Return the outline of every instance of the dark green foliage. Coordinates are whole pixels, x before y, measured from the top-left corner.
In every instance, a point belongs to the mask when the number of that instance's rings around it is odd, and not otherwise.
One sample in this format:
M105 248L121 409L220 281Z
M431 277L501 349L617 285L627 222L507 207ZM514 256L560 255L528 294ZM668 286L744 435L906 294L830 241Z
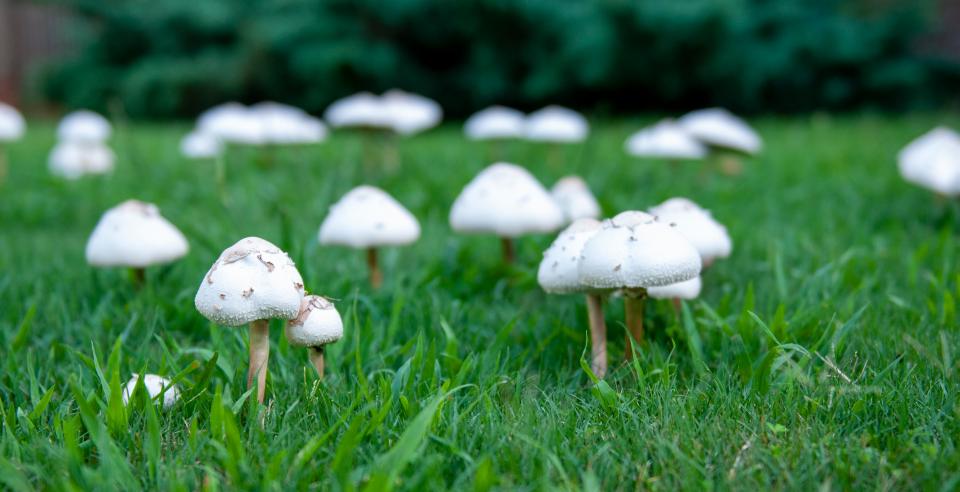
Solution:
M553 102L600 107L617 112L641 109L676 109L718 104L744 111L801 110L877 105L887 107L921 106L945 101L945 87L960 80L958 64L924 58L914 50L916 38L933 28L931 0L888 2L884 5L858 0L603 0L460 0L202 0L113 1L67 0L82 16L86 43L77 57L53 66L44 79L46 96L73 106L102 108L115 97L132 116L188 116L229 98L250 101L269 99L292 103L317 113L335 98L357 90L381 91L396 86L436 97L451 114L461 114L487 104L501 103L530 108Z

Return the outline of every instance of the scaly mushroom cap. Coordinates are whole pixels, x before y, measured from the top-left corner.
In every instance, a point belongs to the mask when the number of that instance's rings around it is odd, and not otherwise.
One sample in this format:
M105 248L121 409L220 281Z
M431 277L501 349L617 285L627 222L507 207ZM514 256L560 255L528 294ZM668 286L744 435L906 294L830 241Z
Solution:
M658 287L651 287L647 289L647 293L651 298L658 299L680 299L689 300L696 299L700 294L702 287L701 277L697 276L689 280Z
M63 142L97 143L101 143L105 141L110 137L111 131L111 124L102 116L94 112L86 110L80 110L71 113L63 117L58 126L57 131L58 139Z
M719 108L712 108L690 112L679 119L678 124L697 139L709 145L730 149L749 154L756 154L762 149L762 143L760 137L753 129L742 120L726 110Z
M224 251L203 278L195 298L195 305L199 312L215 323L227 326L239 326L258 320L277 318L285 320L295 318L299 312L304 292L303 281L294 263L287 254L271 243L258 237L249 237L241 240Z
M352 127L387 129L391 128L391 123L385 107L379 97L368 92L361 92L356 94L342 98L333 102L324 113L324 118L333 128Z
M580 292L587 289L580 281L578 267L582 250L586 242L602 228L600 222L592 218L582 218L575 221L561 232L544 254L543 258L539 266L537 279L539 284L546 292L560 294L565 293Z
M467 119L464 126L464 132L469 139L478 140L523 138L525 129L525 117L523 113L514 109L501 106L492 106L474 114Z
M57 176L68 179L77 179L86 174L106 174L113 170L115 157L111 149L102 143L86 143L70 141L64 141L56 144L48 158L48 167L51 173Z
M90 265L100 267L121 267L144 268L149 266L171 262L184 256L189 248L186 238L174 225L161 216L157 205L136 200L128 200L107 211L101 218L91 234L86 246L86 260Z
M12 106L0 102L0 142L10 142L18 140L22 137L26 129L26 124L24 118L20 112Z
M341 340L343 333L343 325L342 320L333 303L323 297L314 295L308 295L303 298L300 311L295 319L289 320L284 331L291 346L308 347L318 347Z
M162 391L164 394L163 401L163 408L170 408L176 403L180 395L177 385L172 385L170 381L160 376L152 374L147 374L143 376L143 385L150 398L156 398ZM141 375L134 373L131 378L126 384L122 392L122 400L124 405L128 404L129 400ZM163 388L168 388L165 392Z
M679 125L670 120L665 120L655 125L641 130L629 137L625 145L627 153L634 156L641 157L677 159L701 159L705 157L708 149Z
M180 147L181 154L188 158L195 159L204 159L217 157L222 153L223 149L222 142L214 135L200 131L194 131L181 138Z
M953 196L960 195L960 134L948 128L942 127L937 127L914 140L898 153L898 168L902 177L907 181L946 196Z
M530 233L543 233L555 230L563 225L564 219L562 210L538 181L525 169L510 163L496 163L486 168L467 184L453 204L449 219L453 230L465 233L487 233L505 237L514 237Z
M578 269L580 280L584 285L599 289L646 288L666 285L690 279L698 275L701 268L701 259L695 248L673 227L657 220L654 216L640 212L632 211L622 213L604 222L602 228L584 245Z
M585 140L590 129L586 119L579 113L570 109L558 106L549 106L530 114L527 118L525 132L527 139L535 141L570 143L579 142Z
M557 181L551 189L551 195L563 211L568 223L581 218L599 218L601 214L600 206L584 180L577 176L567 176Z
M434 127L439 124L442 119L442 109L438 103L426 97L396 89L392 89L383 94L380 100L390 121L391 128L400 135L410 135L421 132Z
M713 218L710 212L700 207L690 200L683 198L673 198L656 207L651 208L650 212L658 217L661 222L675 225L678 232L682 235L696 248L705 264L712 263L715 259L728 257L732 250L732 241L725 227Z
M402 245L412 243L420 237L420 227L415 217L389 194L376 187L364 185L353 189L332 206L319 231L319 243L324 244L340 245L356 248L366 248L393 245Z

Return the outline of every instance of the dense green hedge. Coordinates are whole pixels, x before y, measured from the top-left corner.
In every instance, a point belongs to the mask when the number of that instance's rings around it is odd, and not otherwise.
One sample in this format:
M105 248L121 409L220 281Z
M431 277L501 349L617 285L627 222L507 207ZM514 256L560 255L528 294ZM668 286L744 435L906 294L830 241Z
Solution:
M273 99L319 111L333 99L359 89L379 91L395 86L436 97L451 114L461 114L493 102L531 108L551 101L618 112L649 109L672 110L718 103L742 111L786 111L824 108L928 106L946 101L948 86L960 84L958 65L923 57L914 48L917 38L932 28L933 8L921 0L886 1L868 0L161 0L73 0L66 2L82 16L77 31L84 42L78 56L50 67L43 78L44 95L71 106L106 107L108 100L119 100L130 116L187 116L228 98L250 101Z

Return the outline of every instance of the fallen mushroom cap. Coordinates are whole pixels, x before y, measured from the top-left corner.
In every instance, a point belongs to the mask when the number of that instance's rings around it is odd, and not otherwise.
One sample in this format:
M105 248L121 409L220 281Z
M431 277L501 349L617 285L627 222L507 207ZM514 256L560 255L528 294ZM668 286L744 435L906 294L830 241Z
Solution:
M525 117L523 113L514 109L501 106L492 106L474 114L467 119L464 126L464 131L467 137L473 140L482 140L516 138L523 138L525 130Z
M505 237L514 237L529 233L541 233L553 231L562 226L564 219L562 210L538 181L525 169L510 163L496 163L483 170L466 185L453 204L449 218L451 226L455 231L469 233L490 233Z
M324 119L333 127L360 127L386 129L391 128L391 122L386 110L380 98L368 92L360 92L333 102L324 113Z
M152 374L147 374L143 376L143 385L151 399L156 397L163 392L163 408L169 408L173 406L180 397L179 388L168 380L160 376ZM122 400L124 405L128 404L129 400L133 393L141 375L134 373L131 378L126 384L122 393ZM167 388L165 392L163 388Z
M420 225L412 214L391 196L379 188L364 185L353 189L335 203L321 225L318 236L320 243L348 246L355 248L367 248L380 246L409 244L420 238Z
M760 137L753 129L742 120L726 110L719 108L711 108L691 112L678 119L678 124L697 139L709 145L726 148L750 154L755 154L761 150L762 144Z
M203 159L217 157L223 152L223 143L214 135L198 131L194 131L183 137L180 143L180 151L186 157L196 159Z
M176 227L160 215L157 205L136 200L128 200L104 213L91 234L86 246L86 260L91 265L101 267L117 266L139 268L170 262L184 256L189 248L186 238Z
M632 211L620 214L604 222L602 228L584 245L578 270L581 282L590 287L602 289L631 288L645 288L666 285L690 279L698 275L701 268L701 258L695 248L671 226L658 221L655 217L641 212Z
M285 334L290 344L294 346L307 347L318 347L341 340L343 333L343 325L341 317L332 302L320 296L308 295L303 298L300 311L295 319L291 319L286 325Z
M911 142L898 155L898 168L902 177L907 181L931 190L946 196L955 196L960 194L960 135L948 128L942 127L937 127Z
M702 288L702 281L700 275L689 280L663 286L647 288L647 293L651 298L658 299L678 299L691 300L698 297Z
M24 118L20 112L12 106L0 102L0 142L9 142L17 140L21 138L25 132L26 128L26 123Z
M432 128L439 124L442 119L442 109L438 103L426 97L396 89L392 89L383 94L381 101L390 123L390 127L396 132L402 135L411 135Z
M111 149L104 144L91 142L86 143L71 141L64 141L56 144L48 158L48 168L52 174L68 179L77 179L86 174L104 174L113 170L115 157Z
M570 109L558 106L549 106L528 115L526 123L525 134L528 139L536 141L571 143L583 141L587 137L589 126L586 119L579 113Z
M690 134L679 125L669 120L665 120L651 127L640 130L629 137L625 145L627 153L633 156L675 159L700 159L706 157L707 149Z
M573 221L582 218L598 218L601 214L600 206L584 180L577 176L567 176L557 181L550 191L551 195L563 211L567 221Z
M100 143L108 139L111 133L111 125L103 116L94 112L87 110L78 110L63 117L58 126L57 131L58 139L64 142Z
M546 251L539 266L537 279L540 286L548 293L565 293L580 292L588 289L580 282L578 267L582 250L586 242L602 228L600 222L591 218L582 218L575 221L568 227L562 231Z
M684 198L675 198L673 202L669 200L659 206L651 208L650 212L655 215L664 223L676 225L676 230L688 240L697 250L705 263L709 263L718 258L724 258L729 256L732 250L732 241L725 227L713 218L709 211L701 208L691 201Z
M294 263L287 254L271 243L258 237L249 237L241 240L224 251L203 278L195 298L195 305L199 312L212 321L225 326L239 326L258 320L274 318L291 319L297 316L304 293L303 281Z

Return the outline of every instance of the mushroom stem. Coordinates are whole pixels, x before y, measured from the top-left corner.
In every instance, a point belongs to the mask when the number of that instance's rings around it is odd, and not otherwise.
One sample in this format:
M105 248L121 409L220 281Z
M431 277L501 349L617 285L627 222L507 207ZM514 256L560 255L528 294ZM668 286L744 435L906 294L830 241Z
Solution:
M324 358L324 346L319 346L317 347L310 347L308 350L310 360L317 372L319 379L323 379L324 375L324 369L325 365Z
M678 317L680 316L682 306L682 302L680 298L676 297L672 299L672 303L674 310Z
M514 263L515 259L515 250L513 242L511 238L507 237L501 237L501 246L503 259L505 263L510 264Z
M0 185L3 185L5 183L8 171L8 161L7 157L6 150L1 144L0 147Z
M606 340L606 326L602 307L603 301L599 295L593 294L587 294L586 296L588 315L591 337L591 369L598 378L604 378L608 367Z
M367 264L369 271L371 286L376 289L381 288L383 281L383 276L379 267L377 249L372 247L367 249Z
M145 268L136 267L138 268L132 268L131 271L133 278L134 283L137 288L141 288L145 283Z
M265 396L266 378L268 368L269 350L269 320L255 320L250 325L249 331L250 347L249 351L250 359L247 381L248 389L253 386L255 376L257 387L257 401L262 404Z
M627 328L626 341L626 360L632 360L634 352L633 340L638 344L642 343L644 333L643 326L643 319L645 296L645 291L640 293L630 292L625 292L624 300L625 310L625 323Z

